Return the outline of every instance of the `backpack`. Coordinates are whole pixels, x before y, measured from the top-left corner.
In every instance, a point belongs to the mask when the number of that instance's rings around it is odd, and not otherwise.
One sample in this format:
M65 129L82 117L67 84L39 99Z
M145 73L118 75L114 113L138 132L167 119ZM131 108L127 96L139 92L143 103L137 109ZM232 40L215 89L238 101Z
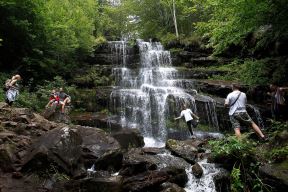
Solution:
M8 91L10 87L11 79L7 79L5 82L4 87L3 85L3 90L6 91Z

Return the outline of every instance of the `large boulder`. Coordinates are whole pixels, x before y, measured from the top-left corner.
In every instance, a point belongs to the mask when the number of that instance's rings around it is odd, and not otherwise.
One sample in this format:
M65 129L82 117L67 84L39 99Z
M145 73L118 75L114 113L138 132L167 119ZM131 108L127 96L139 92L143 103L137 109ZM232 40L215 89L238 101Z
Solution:
M88 127L76 126L77 131L81 136L83 140L82 146L82 156L84 160L86 167L95 164L96 169L108 170L106 169L113 170L120 170L122 163L123 155L121 151L121 147L117 141L107 133L100 129Z
M112 132L112 137L114 137L119 143L123 149L133 148L142 147L145 145L143 137L138 129L121 129L123 130L113 133Z
M62 114L61 110L61 106L55 104L50 107L45 109L42 114L47 120L56 122L61 123L67 123L67 124L71 122L71 120L68 114L69 114L71 107L69 106L65 106L65 110Z
M12 163L13 162L12 157L13 159L13 154L11 152L10 145L6 145L2 144L4 145L0 145L0 170L2 170L4 172L10 172L15 170L15 169Z
M60 170L74 177L85 176L86 172L84 168L91 166L94 162L97 168L108 168L106 163L116 169L121 165L122 155L121 153L119 154L120 147L117 141L108 135L102 130L96 128L76 126L68 126L64 124L59 124L59 127L49 131L38 139L38 141L33 144L30 151L26 156L23 166L23 170L36 170L45 168L47 165L52 164L56 166Z
M170 150L173 155L174 153L174 155L182 158L186 160L188 163L193 164L196 162L198 151L198 149L193 146L191 142L192 141L180 141L169 139L166 143L166 148Z
M167 172L163 171L158 171L154 170L156 171L149 171L133 176L126 178L123 179L123 191L137 192L156 191L160 186L163 183L169 179L169 176Z
M203 170L201 166L197 163L195 163L192 167L192 172L195 177L198 178L202 177L203 173Z
M220 168L220 171L215 175L214 175L213 179L215 186L217 192L229 192L231 191L231 187L230 174L228 171L222 168Z
M264 165L259 168L259 173L261 178L263 182L269 185L276 191L286 191L288 186L288 161L287 163L288 159L280 164L268 164Z
M165 183L164 183L160 186L164 189L161 190L161 192L185 192L185 190L177 185L177 184L167 182Z
M52 192L80 192L78 191L87 192L122 192L122 177L118 176L116 177L106 177L92 178L77 180L72 180L60 183L56 183L53 188Z

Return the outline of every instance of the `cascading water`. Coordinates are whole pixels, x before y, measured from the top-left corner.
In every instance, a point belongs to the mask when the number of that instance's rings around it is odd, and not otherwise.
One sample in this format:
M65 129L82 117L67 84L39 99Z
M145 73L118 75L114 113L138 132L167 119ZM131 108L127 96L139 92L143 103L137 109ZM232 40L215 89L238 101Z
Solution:
M170 52L164 50L162 45L158 42L145 42L138 39L137 44L139 48L139 56L140 60L137 67L131 67L128 60L129 55L128 47L125 41L118 41L108 42L112 53L111 60L116 67L112 70L115 78L116 89L112 92L110 100L112 105L112 111L120 116L120 122L122 127L138 128L145 137L157 139L159 141L164 141L167 137L167 130L166 121L171 119L180 113L181 106L185 103L196 113L197 110L194 97L185 91L186 85L183 83L178 83L184 80L174 80L179 77L177 70L172 67ZM213 99L207 96L197 95L198 101L202 102L199 113L202 115L204 123L209 125L211 131L218 131L218 123L215 108L215 103ZM176 108L179 111L175 112Z
M140 53L140 70L126 68L126 59L122 59L122 63L121 67L114 68L113 73L116 78L116 83L120 88L114 90L111 95L111 100L114 106L114 110L120 114L121 122L122 127L135 127L139 128L145 137L151 137L165 142L167 136L167 132L165 120L165 113L168 97L173 97L177 106L181 106L184 103L188 104L193 111L196 111L196 107L194 97L186 93L183 89L173 86L173 78L177 71L172 67L171 62L170 52L164 50L162 45L158 42L145 42L138 39L137 43ZM123 58L126 57L126 47L125 42L111 42L111 46L113 44L113 49L117 49L116 54L121 53ZM122 44L121 48L117 47Z

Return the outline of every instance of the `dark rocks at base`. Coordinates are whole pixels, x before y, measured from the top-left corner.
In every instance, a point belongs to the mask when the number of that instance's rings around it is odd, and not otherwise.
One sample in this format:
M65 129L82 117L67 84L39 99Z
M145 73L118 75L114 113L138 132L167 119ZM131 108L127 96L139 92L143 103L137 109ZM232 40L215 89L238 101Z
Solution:
M166 182L165 184L164 182L161 186L162 190L159 192L185 192L185 190L177 185L177 184Z
M195 163L192 167L192 172L195 177L198 178L202 177L203 173L203 170L201 166L197 163Z
M127 176L132 176L136 174L142 173L149 170L155 170L157 169L157 165L156 164L155 159L152 158L152 161L150 156L146 156L143 152L142 149L136 148L132 149L131 148L128 152L124 154L123 165L120 171L119 172L120 175Z
M120 146L124 149L142 147L145 145L143 136L141 135L139 130L137 129L130 129L126 128L128 129L123 129L115 133L112 133L112 137L113 137L119 142Z
M78 124L78 125L95 127L100 128L107 131L108 132L116 132L122 130L122 126L121 125L118 121L113 119L113 117L106 115L108 114L100 113L85 113L83 114L76 114L71 117L74 123L74 124Z
M122 177L118 176L116 177L106 177L92 178L77 180L72 180L64 182L62 182L54 184L52 192L80 192L78 191L85 192L123 192L122 189Z
M159 191L162 183L167 182L176 184L179 186L184 187L188 179L186 174L185 169L181 169L174 167L167 167L159 170L149 171L148 171L138 174L134 176L126 177L123 180L123 190L126 191L135 191L139 192L143 191Z
M99 129L79 126L71 127L64 125L48 132L44 135L35 143L33 145L24 162L23 171L28 171L32 170L45 169L46 165L52 164L56 165L61 170L74 177L85 176L86 172L84 166L88 167L95 163L100 168L108 168L105 161L108 161L111 169L119 169L119 164L121 165L122 154L119 151L120 147L117 141L110 137L103 131Z
M65 110L62 114L61 110L61 106L59 105L53 104L53 105L49 107L44 110L42 115L47 119L47 120L52 121L59 123L65 123L67 124L71 122L71 120L68 114L70 110L70 106L65 106Z
M186 183L188 182L188 178L184 168L178 168L173 166L170 166L166 167L160 170L166 172L169 176L168 182L176 184L181 187L185 187Z
M163 183L169 179L169 176L167 172L161 171L148 171L131 177L125 178L123 180L123 191L137 192L156 191L158 190L152 190L156 188L156 189Z
M273 190L278 191L286 191L288 187L288 171L287 167L288 163L288 159L283 162L278 164L267 164L260 167L259 170L260 177L265 184L267 184L272 187Z
M230 192L231 190L230 182L231 184L230 178L230 174L227 170L220 168L220 169L219 173L214 176L213 179L215 184L216 190L218 192Z
M173 155L180 157L184 159L189 163L193 164L196 162L198 150L188 142L183 141L179 141L170 139L166 142L166 148L170 150Z
M278 146L284 146L288 144L288 130L284 130L284 131L277 133L272 140L273 145Z
M11 154L11 150L8 144L6 145L0 145L0 170L2 170L4 172L10 172L15 170L14 165L13 167L13 162L12 157L13 159L13 154Z

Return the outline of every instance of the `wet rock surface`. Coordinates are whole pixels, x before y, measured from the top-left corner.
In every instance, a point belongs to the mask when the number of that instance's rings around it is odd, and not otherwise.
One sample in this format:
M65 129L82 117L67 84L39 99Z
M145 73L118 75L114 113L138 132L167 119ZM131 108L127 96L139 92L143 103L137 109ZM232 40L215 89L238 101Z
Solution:
M114 137L119 143L122 148L125 149L139 147L141 148L142 147L145 145L143 136L141 136L140 131L137 129L130 129L126 128L128 129L123 129L117 132L113 133L112 132L112 137Z
M193 164L196 162L198 150L196 147L194 147L190 141L180 141L169 139L166 143L166 148L170 150L173 155L180 157L184 159L189 163Z
M283 191L287 190L288 184L288 168L287 170L288 159L280 164L268 164L264 165L259 168L260 175L264 182L272 186L273 190L278 191Z
M203 174L203 170L201 166L197 163L195 163L192 167L192 173L196 176L194 177L200 178Z

